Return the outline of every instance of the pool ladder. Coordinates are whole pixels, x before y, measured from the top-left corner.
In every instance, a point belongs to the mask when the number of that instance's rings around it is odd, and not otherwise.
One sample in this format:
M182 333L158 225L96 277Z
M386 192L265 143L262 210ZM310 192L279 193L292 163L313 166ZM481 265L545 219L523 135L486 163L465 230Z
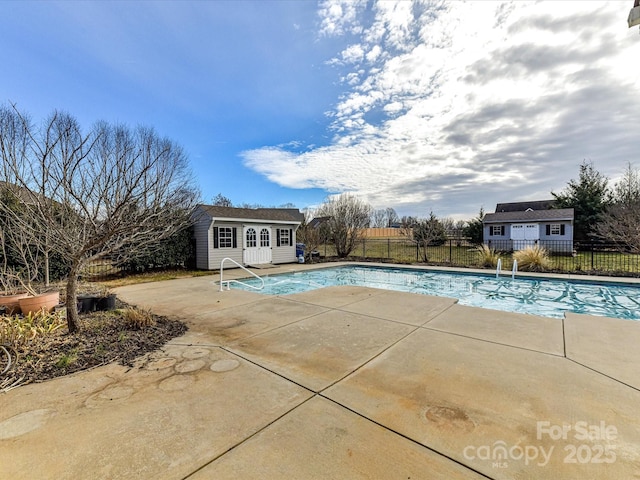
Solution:
M516 259L513 260L512 273L512 280L514 280L518 269L518 263ZM499 278L500 272L502 268L502 259L498 257L496 272L496 278Z
M236 261L228 257L226 257L221 260L220 267L220 292L224 291L224 286L226 283L227 290L230 290L230 284L234 282L255 290L262 290L264 287L264 280L259 276L242 265ZM261 281L261 285L257 287L241 281L234 279L227 280L223 280L224 265L225 261L229 261L244 270L251 275Z

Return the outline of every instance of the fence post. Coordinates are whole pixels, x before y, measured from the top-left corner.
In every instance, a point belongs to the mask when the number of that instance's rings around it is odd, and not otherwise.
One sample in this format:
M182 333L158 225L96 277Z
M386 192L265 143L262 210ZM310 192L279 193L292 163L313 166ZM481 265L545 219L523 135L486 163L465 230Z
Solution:
M452 264L452 240L450 237L449 242L449 263Z
M590 244L591 250L591 269L593 272L594 268L594 244L592 243Z
M419 245L417 241L416 243L416 262L420 261L419 260Z
M366 240L364 237L362 240L363 251L362 249L362 257L365 258L366 258Z

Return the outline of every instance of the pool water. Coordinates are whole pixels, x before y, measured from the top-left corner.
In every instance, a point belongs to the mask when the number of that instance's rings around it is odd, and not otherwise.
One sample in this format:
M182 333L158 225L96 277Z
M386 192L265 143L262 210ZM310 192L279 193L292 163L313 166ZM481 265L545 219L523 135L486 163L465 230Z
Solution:
M341 266L280 275L264 276L265 288L260 293L271 295L287 295L330 286L349 285L377 288L429 295L457 298L460 304L471 306L513 312L533 314L562 319L565 311L626 319L640 320L640 287L617 284L602 284L544 279L537 280L486 275L384 267L360 266ZM242 281L258 287L260 282L256 279ZM233 284L239 288L245 288L238 284Z

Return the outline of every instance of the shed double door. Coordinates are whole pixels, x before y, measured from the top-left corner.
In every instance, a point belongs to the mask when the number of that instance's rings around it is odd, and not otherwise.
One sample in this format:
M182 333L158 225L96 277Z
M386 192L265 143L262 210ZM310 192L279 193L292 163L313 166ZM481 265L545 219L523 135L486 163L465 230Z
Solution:
M243 226L243 262L247 265L254 265L271 263L272 259L271 238L271 226Z
M539 225L537 224L513 224L511 227L511 239L513 243L513 250L519 250L526 247L535 245L540 236Z

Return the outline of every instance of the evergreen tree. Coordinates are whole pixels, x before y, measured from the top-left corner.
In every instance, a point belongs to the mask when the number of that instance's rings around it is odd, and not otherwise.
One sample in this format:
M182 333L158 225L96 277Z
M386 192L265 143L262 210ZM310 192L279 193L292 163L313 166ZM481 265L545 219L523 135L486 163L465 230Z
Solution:
M464 235L469 238L472 244L479 245L483 243L483 221L485 214L484 210L481 206L478 217L475 218L469 221L463 231Z
M551 192L556 201L556 208L574 208L574 241L584 241L590 239L595 235L599 219L611 203L612 199L610 190L608 186L608 178L596 170L592 162L583 161L580 167L578 180L571 179L564 191L557 193Z

